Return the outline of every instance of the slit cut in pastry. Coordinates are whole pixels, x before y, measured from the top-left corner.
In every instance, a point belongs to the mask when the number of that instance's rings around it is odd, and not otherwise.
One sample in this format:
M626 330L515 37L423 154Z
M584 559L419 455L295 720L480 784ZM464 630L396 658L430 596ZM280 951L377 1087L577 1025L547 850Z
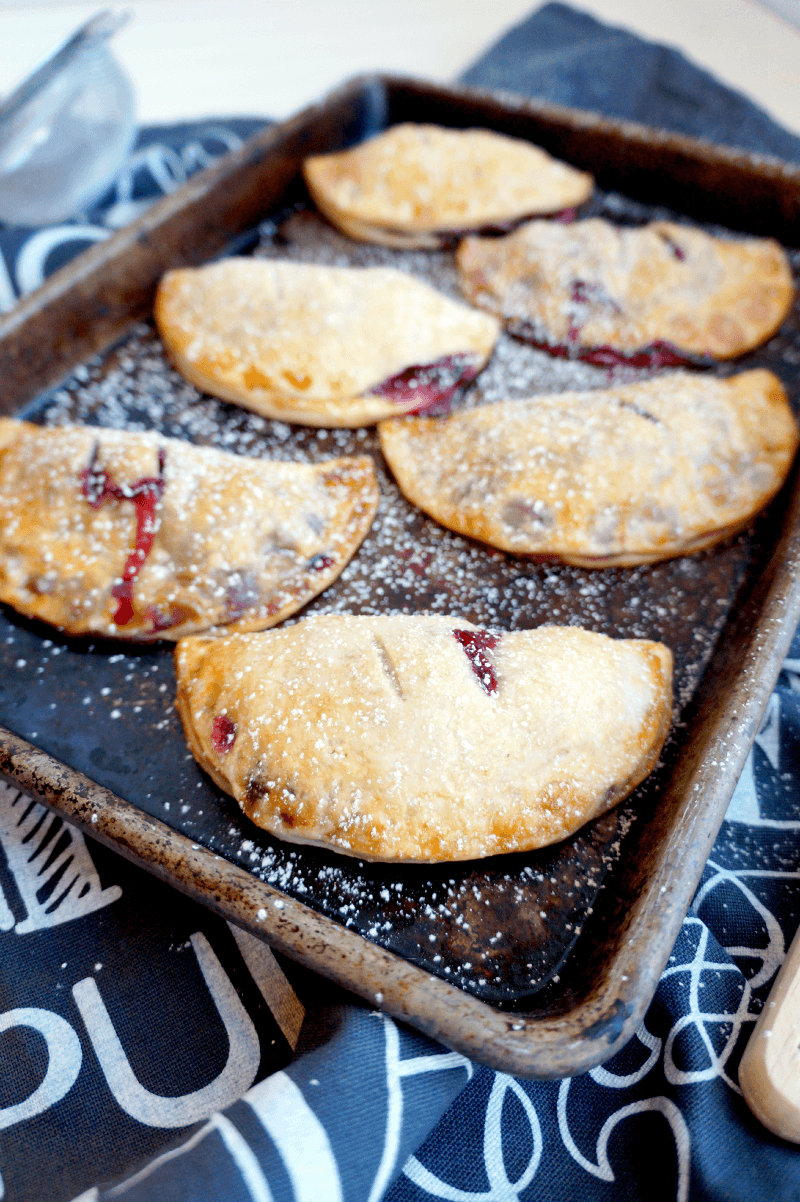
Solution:
M411 502L449 528L509 552L586 567L631 566L696 552L744 528L783 485L798 444L798 429L781 384L771 372L758 369L722 380L699 373L676 372L617 388L542 396L461 411L445 419L408 418L380 424L381 448L404 494Z
M25 615L46 621L72 635L93 634L138 640L173 639L214 628L230 631L258 630L276 624L318 594L336 578L367 534L380 496L371 458L334 459L313 466L247 458L151 434L78 427L47 429L3 418L0 422L0 599Z
M436 248L465 232L490 227L502 227L528 217L555 213L582 204L593 191L593 177L557 160L533 144L484 129L455 130L432 125L404 123L343 152L306 158L302 172L316 206L334 225L353 238L401 248Z
M664 221L634 229L617 227L601 219L593 218L568 224L531 221L504 238L466 238L457 249L457 261L462 289L468 300L501 318L510 332L554 354L610 366L624 362L636 366L679 366L698 361L735 358L774 335L792 305L794 293L789 261L777 242L767 239L722 240L697 229Z
M176 647L177 704L192 751L201 765L255 823L276 836L371 860L419 862L462 860L533 849L563 839L628 795L655 766L671 721L672 654L663 644L642 640L617 640L569 626L503 633L481 630L456 617L396 615L375 617L318 616L281 630L214 640L186 639Z
M170 271L160 283L154 313L161 336L178 370L200 389L275 419L322 427L357 427L390 415L445 407L458 388L475 377L491 355L500 327L498 320L449 298L403 272L382 268L343 268L235 257L199 268Z

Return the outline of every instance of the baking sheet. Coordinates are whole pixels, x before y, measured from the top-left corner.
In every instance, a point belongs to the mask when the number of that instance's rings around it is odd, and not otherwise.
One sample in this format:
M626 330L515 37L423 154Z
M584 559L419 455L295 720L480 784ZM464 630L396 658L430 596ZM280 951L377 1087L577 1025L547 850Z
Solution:
M112 350L81 365L66 382L26 408L25 417L51 423L79 422L145 428L251 455L314 460L352 452L376 455L383 498L377 521L359 554L339 581L303 611L371 613L402 610L449 612L486 626L512 630L552 621L580 624L612 635L656 638L668 643L676 654L676 722L660 767L627 803L552 849L475 863L425 867L367 865L322 851L280 844L252 826L200 771L188 753L173 706L174 683L169 646L139 647L65 638L6 609L0 616L3 675L0 685L0 713L9 728L187 838L328 919L496 1009L532 1016L571 1013L586 990L586 965L597 962L598 924L629 895L631 861L653 880L648 823L667 812L662 801L698 732L691 699L710 662L713 679L715 642L774 554L787 493L749 531L706 553L649 567L597 571L532 564L471 543L438 526L403 501L381 462L374 431L322 431L270 422L198 393L171 370L149 325L140 325ZM247 239L259 253L328 261L395 261L452 288L448 256L349 245L302 206L302 192L292 181L281 208ZM468 404L562 388L604 386L607 370L555 360L504 335L493 362L463 401ZM780 334L758 352L719 372L766 365L782 377L796 405L800 385L800 322L796 308ZM615 192L598 191L587 210L634 223L668 214ZM606 1041L607 1055L622 1028L618 1022ZM601 938L608 966L615 949Z
M25 628L7 607L0 624L4 668L0 706L10 728L203 845L386 948L496 1004L526 1009L557 975L580 932L631 823L645 817L658 792L658 773L624 805L554 848L480 862L428 867L360 864L331 852L282 844L254 826L192 761L173 705L175 684L169 647L128 649L118 643L64 639L32 622ZM771 535L768 517L753 530L703 554L638 568L597 571L533 563L470 542L439 526L404 499L383 462L374 428L330 431L272 422L200 393L171 368L153 327L143 326L111 353L86 366L24 415L49 425L91 424L132 429L155 428L166 434L252 456L309 461L368 452L378 466L382 498L378 517L359 554L338 581L302 613L438 612L451 614L486 627L513 631L549 623L578 625L616 637L640 637L664 641L675 654L675 726L663 760L668 765L681 746L682 715L740 586ZM456 295L452 252L407 252L352 244L308 208L263 224L255 255L342 265L393 264ZM603 388L612 380L645 378L645 371L607 369L556 359L504 334L491 365L461 399L462 407L574 387ZM714 370L727 374L755 362L780 369L796 398L800 385L800 323L797 310L780 335L756 355ZM638 222L655 216L648 208L599 193L588 208Z

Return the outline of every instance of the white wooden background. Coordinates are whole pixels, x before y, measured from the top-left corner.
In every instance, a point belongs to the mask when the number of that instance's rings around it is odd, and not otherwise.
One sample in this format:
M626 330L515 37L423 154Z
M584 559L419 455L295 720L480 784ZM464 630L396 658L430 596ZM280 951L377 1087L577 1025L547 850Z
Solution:
M114 41L115 52L135 82L140 122L170 121L216 115L288 115L352 74L372 70L387 70L450 81L502 33L540 5L536 0L139 0L78 3L55 0L0 0L0 95L7 92L83 20L104 7L130 10L134 18ZM800 133L800 0L593 0L571 0L577 6L610 23L622 25L646 37L679 46L690 57L754 99L788 127Z

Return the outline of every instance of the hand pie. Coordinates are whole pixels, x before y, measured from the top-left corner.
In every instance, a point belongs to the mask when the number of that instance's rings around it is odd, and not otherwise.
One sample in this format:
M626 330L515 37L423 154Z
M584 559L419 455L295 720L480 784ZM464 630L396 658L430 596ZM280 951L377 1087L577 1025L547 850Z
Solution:
M0 599L26 615L46 621L73 635L96 634L139 640L174 639L211 628L254 630L270 627L298 609L338 577L369 529L380 495L370 458L335 459L314 466L247 458L154 435L93 428L43 428L3 418L0 424Z
M322 846L367 860L421 862L461 860L532 849L563 839L628 795L655 766L670 724L672 657L658 642L613 639L573 627L549 627L503 634L478 629L460 618L438 616L318 617L269 633L182 641L176 649L177 704L193 754L221 788L232 795L255 824L285 840Z
M488 360L499 332L499 321L447 297L406 274L387 268L342 268L233 257L201 268L170 271L163 279L156 298L155 316L162 338L178 370L198 388L272 418L322 427L356 427L392 415L445 404L461 384L473 378Z
M436 248L456 234L492 226L502 226L531 216L553 213L579 205L591 195L593 177L556 160L533 144L484 129L455 130L432 125L407 124L398 125L350 150L307 158L303 170L308 189L317 207L335 225L354 239L398 247Z
M630 566L699 551L744 527L782 486L798 444L797 425L778 379L766 370L753 370L724 380L697 373L668 373L641 383L588 392L570 392L496 404L457 413L446 419L407 418L379 425L382 450L405 496L448 528L507 551L587 567Z
M766 239L723 240L690 227L662 221L639 228L620 228L594 218L567 224L533 221L504 238L466 238L458 248L457 261L463 292L469 300L501 318L510 332L556 354L605 365L627 362L635 366L684 366L693 358L729 359L741 355L774 335L792 305L793 289L790 266L778 242Z

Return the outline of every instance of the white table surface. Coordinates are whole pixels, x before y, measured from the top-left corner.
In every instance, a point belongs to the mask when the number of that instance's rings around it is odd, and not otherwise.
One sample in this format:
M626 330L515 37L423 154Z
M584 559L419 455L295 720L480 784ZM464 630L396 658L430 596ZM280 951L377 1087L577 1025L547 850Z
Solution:
M292 0L134 0L108 6L132 12L132 22L114 39L114 50L136 86L140 122L163 122L217 115L287 116L356 72L383 70L451 81L510 27L540 6L535 0ZM675 45L733 87L747 93L786 126L800 133L800 0L634 0L575 0L576 5L609 23L622 25L645 37ZM6 93L84 20L103 7L103 0L90 3L26 0L0 0L0 94Z

